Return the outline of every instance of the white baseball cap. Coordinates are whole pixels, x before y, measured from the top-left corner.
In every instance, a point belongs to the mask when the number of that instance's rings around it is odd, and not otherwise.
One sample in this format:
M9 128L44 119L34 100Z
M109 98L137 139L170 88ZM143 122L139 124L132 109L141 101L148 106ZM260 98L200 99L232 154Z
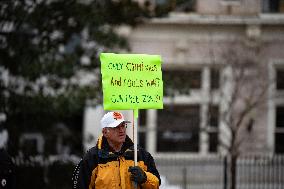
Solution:
M109 112L105 114L101 120L101 127L104 128L109 127L113 128L116 127L123 122L128 123L130 123L130 121L125 120L123 114L119 112Z

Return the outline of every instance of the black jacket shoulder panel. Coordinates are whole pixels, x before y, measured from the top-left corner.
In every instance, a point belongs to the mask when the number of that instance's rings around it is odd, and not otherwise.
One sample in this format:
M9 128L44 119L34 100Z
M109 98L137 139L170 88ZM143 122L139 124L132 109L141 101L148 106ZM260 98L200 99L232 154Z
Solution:
M159 180L159 186L161 183L161 181L159 173L156 167L154 159L150 153L144 149L140 147L139 149L138 147L139 153L139 154L147 167L148 170L146 171L150 172L156 176Z
M72 178L72 188L75 189L83 189L88 188L92 174L92 171L96 168L98 164L97 151L98 151L96 147L94 147L87 151L87 152L80 161L75 168Z

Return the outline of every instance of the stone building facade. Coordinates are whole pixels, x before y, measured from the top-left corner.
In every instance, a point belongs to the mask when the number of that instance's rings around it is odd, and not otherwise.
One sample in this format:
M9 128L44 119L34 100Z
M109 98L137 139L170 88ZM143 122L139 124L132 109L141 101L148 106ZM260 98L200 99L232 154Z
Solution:
M242 59L246 50L254 52L255 61L264 66L263 75L259 77L258 81L262 79L268 84L266 92L260 106L245 116L239 134L239 138L237 142L241 141L240 150L242 154L280 154L284 152L284 54L284 26L283 1L253 0L196 0L192 6L194 11L186 12L181 8L184 5L176 5L176 9L166 17L152 19L133 29L123 27L120 32L128 37L132 53L158 54L162 56L163 66L164 89L171 85L171 89L165 89L163 110L141 110L139 122L139 143L157 157L162 157L180 154L188 156L204 156L220 154L225 154L228 150L223 146L230 144L232 134L228 126L222 118L222 113L230 108L224 97L220 94L220 90L229 96L231 83L224 78L228 73L228 66L232 61ZM228 55L228 48L234 52L243 51L240 55ZM103 110L100 106L96 111L96 115L101 115ZM168 1L150 1L155 4L162 4ZM226 51L229 58L223 58ZM126 113L131 119L131 111ZM254 82L250 80L249 84Z

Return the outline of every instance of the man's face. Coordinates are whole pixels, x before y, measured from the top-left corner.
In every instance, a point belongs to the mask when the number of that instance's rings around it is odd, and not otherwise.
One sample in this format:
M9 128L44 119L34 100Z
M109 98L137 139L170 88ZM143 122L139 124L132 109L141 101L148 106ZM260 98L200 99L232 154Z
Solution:
M126 135L126 123L122 122L124 123L119 124L117 127L113 128L106 128L106 131L104 132L104 136L110 141L114 144L117 145L117 144L121 144L125 141Z

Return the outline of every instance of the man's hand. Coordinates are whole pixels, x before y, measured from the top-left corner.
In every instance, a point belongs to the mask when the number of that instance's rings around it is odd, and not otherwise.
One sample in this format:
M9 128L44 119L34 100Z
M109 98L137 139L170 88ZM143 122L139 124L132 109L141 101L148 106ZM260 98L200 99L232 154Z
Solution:
M132 180L137 183L140 184L144 183L145 181L146 183L147 178L146 173L138 166L133 166L129 167L128 171L131 172L131 180Z

